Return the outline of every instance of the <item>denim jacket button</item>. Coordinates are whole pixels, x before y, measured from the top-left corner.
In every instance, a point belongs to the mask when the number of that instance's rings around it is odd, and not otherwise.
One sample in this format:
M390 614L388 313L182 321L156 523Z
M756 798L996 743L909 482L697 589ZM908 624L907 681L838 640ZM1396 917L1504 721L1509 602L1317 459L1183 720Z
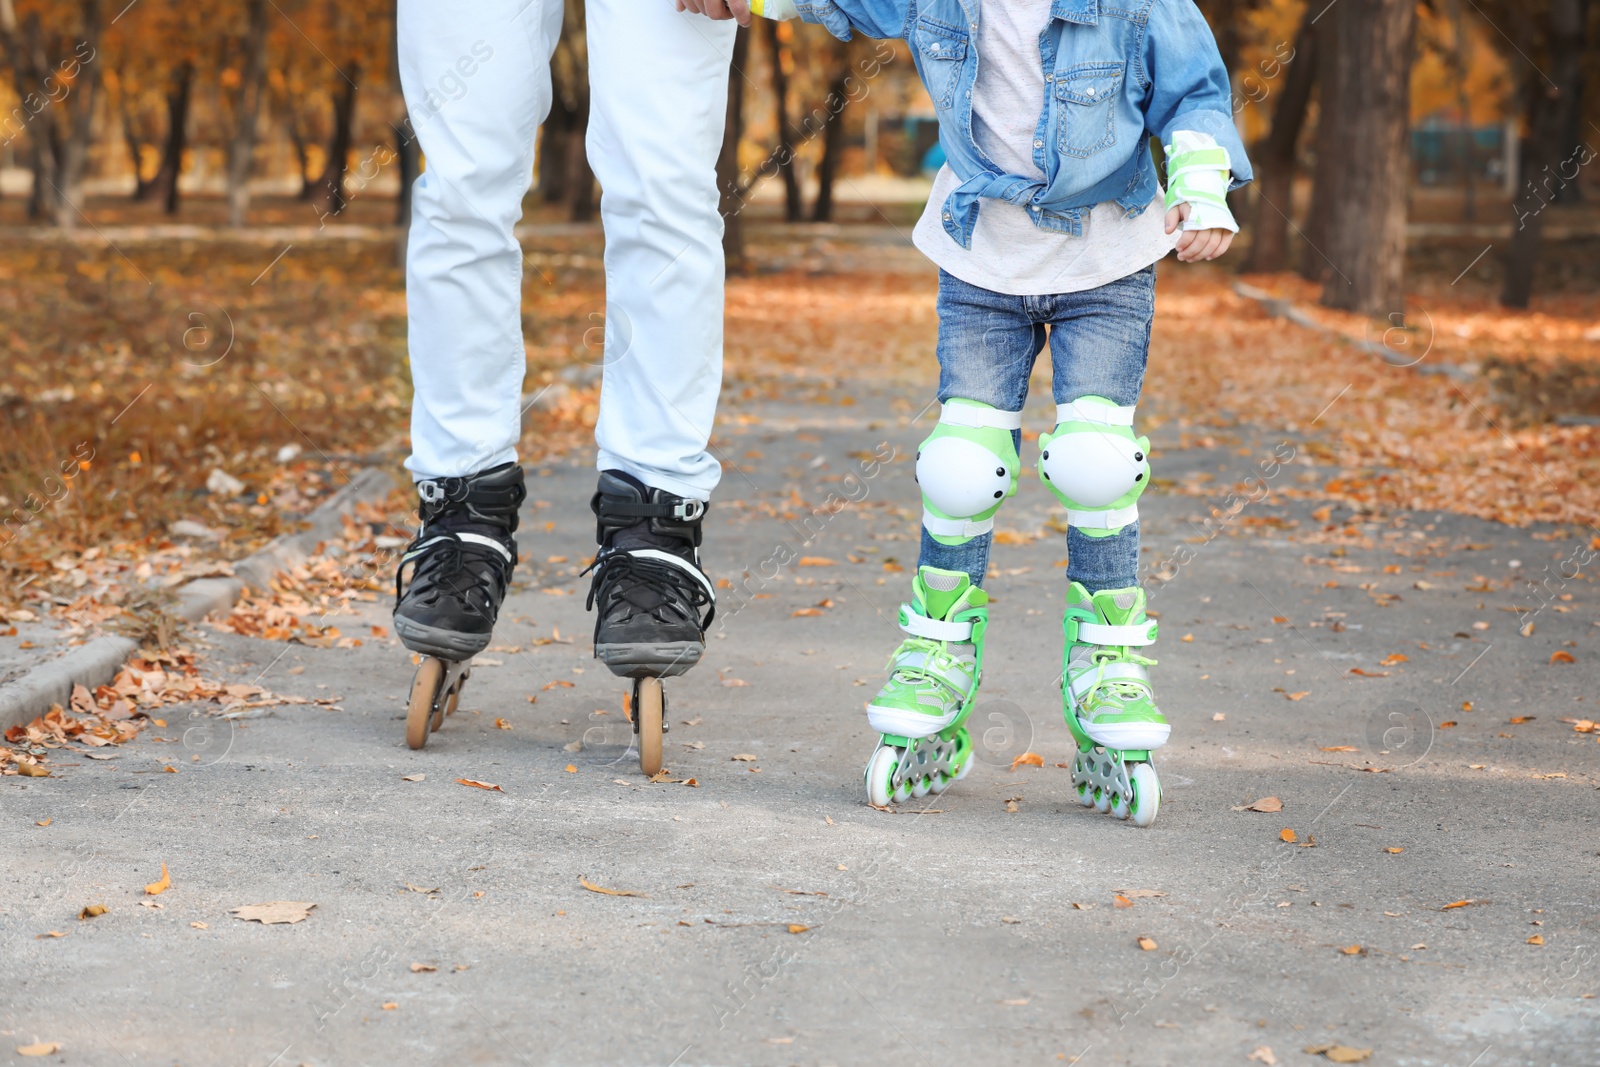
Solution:
M1046 82L1054 82L1054 75L1052 72L1051 74L1047 74L1045 78Z
M1043 147L1044 143L1042 140L1036 139L1033 143L1033 147L1038 148Z

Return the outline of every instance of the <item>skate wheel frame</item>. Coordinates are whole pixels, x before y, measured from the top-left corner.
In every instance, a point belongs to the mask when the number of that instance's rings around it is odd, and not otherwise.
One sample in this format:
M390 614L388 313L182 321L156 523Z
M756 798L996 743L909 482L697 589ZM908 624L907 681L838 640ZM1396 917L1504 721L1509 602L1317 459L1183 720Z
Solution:
M635 679L632 702L632 716L639 754L640 770L650 778L660 772L662 765L663 734L665 730L666 699L660 678L648 677Z
M1072 769L1072 780L1077 799L1083 805L1131 822L1142 829L1152 824L1159 808L1161 791L1158 777L1146 751L1110 752L1098 746L1076 753Z
M466 662L444 660L427 655L421 660L413 679L408 702L406 721L406 742L411 749L418 750L426 745L429 734L438 730L447 716L455 713L462 689L470 676L470 665Z

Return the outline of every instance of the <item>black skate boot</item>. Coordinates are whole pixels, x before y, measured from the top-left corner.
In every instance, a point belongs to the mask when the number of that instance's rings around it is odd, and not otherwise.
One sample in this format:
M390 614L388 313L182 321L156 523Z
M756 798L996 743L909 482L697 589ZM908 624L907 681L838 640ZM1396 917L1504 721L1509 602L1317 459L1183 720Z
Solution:
M699 565L698 549L706 504L648 487L627 473L605 470L591 504L597 518L597 540L601 548L591 568L594 573L587 607L597 611L595 654L617 675L636 679L670 677L684 673L698 661L704 650L704 633L715 614L715 590Z
M413 651L448 661L467 660L487 647L517 559L514 533L518 524L518 509L526 495L522 468L513 462L468 476L418 481L420 531L404 553L396 575L395 629L403 644Z

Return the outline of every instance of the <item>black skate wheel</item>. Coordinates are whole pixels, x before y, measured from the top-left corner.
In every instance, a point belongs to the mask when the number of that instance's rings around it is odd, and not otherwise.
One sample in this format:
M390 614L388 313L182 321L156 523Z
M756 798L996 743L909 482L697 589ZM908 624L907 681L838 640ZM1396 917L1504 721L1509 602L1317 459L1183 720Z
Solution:
M650 677L637 679L635 683L633 706L634 722L639 752L640 769L645 775L652 777L661 771L662 763L663 726L665 702L663 687L659 678Z
M410 692L406 721L406 738L408 746L415 751L425 747L445 673L444 661L428 656L422 659L414 676Z

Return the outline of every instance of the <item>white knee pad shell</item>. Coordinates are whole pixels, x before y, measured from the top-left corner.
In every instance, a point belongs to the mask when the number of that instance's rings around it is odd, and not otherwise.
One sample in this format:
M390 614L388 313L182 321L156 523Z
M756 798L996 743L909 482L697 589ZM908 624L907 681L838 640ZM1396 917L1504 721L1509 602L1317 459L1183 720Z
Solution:
M1006 412L977 401L953 398L944 404L940 420L930 435L918 448L915 476L922 490L924 503L923 524L936 541L949 545L961 545L993 529L993 517L1005 499L1016 493L1020 463L1012 435L1021 425L1021 412Z
M1138 520L1137 499L1149 482L1149 438L1135 436L1131 427L1135 408L1120 406L1103 397L1087 396L1058 406L1056 428L1040 437L1041 458L1037 467L1041 480L1068 510L1068 524L1094 536L1107 536Z

